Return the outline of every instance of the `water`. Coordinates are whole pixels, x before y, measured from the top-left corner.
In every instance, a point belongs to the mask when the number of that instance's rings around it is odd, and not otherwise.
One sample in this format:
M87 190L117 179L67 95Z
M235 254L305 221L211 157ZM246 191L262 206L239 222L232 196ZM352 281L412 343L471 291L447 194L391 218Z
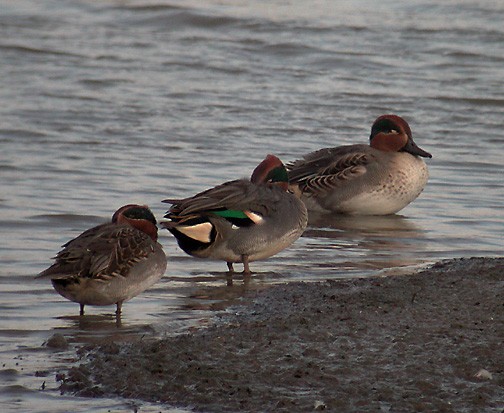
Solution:
M500 1L406 2L357 0L349 2L287 0L282 2L210 1L65 1L0 1L0 243L1 375L0 401L4 411L133 411L133 402L115 399L90 400L59 395L53 374L73 361L76 347L109 335L123 341L153 334L171 334L207 324L210 316L240 299L246 290L294 280L315 280L399 272L445 258L502 255L504 193L502 186L504 90L504 4ZM134 202L149 204L159 218L166 211L161 199L186 196L228 180L248 175L268 152L289 161L318 148L367 141L372 120L388 111L407 117L417 143L435 156L427 161L432 177L422 196L395 217L350 218L315 221L293 247L267 261L251 265L258 273L247 286L239 278L231 288L225 284L223 263L196 260L184 255L166 230L159 238L170 258L166 275L155 287L124 305L123 327L117 328L111 315L114 308L90 308L84 320L78 318L78 306L57 295L49 284L32 277L46 267L61 245L85 229L107 220L119 205ZM68 351L49 350L42 344L57 331L71 342ZM160 411L161 406L141 404L141 411Z

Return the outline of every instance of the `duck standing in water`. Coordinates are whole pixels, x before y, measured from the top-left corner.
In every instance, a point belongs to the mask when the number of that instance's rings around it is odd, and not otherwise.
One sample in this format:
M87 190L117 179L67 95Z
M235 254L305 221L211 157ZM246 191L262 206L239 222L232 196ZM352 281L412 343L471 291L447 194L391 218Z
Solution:
M288 180L286 168L276 156L268 155L255 169L250 180L242 179L227 182L186 199L168 200L162 201L173 204L165 216L169 221L160 224L166 228L175 236L181 249L192 256L226 261L230 272L234 272L233 263L243 263L245 274L250 274L249 262L268 258L283 250L300 237L307 225L307 211L303 203L288 191Z
M157 282L164 274L167 264L167 259L162 247L157 241L157 229L155 217L147 206L129 204L119 208L114 214L111 222L91 228L64 245L62 250L56 255L54 264L39 274L36 278L50 278L56 291L65 298L80 304L80 315L84 314L85 305L105 306L116 304L116 316L120 316L123 302L136 296Z
M418 197L423 190L428 180L428 170L423 158L432 158L431 154L418 147L413 140L411 130L407 122L399 116L390 114L378 117L372 126L369 145L360 144L321 149L305 156L301 159L287 165L291 190L300 196L309 210L326 213L365 215L386 215L398 212Z

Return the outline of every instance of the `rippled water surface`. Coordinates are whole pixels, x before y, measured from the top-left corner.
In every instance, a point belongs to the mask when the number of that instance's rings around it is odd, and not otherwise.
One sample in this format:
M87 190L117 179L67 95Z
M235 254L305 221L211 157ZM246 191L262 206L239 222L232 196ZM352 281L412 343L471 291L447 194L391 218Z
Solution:
M121 400L97 400L58 395L55 372L69 365L78 346L105 336L125 340L152 334L170 334L206 324L212 314L238 301L246 290L290 281L365 276L383 272L397 272L444 258L502 254L504 192L502 182L504 91L504 4L500 1L389 1L253 1L70 1L0 1L0 243L1 379L0 400L3 411L61 412L134 410L132 402ZM410 122L416 142L434 156L428 163L432 179L419 199L396 216L376 218L314 218L303 237L289 249L264 262L252 264L257 273L246 286L239 277L232 287L225 284L225 263L195 260L183 254L167 231L162 231L160 240L170 258L163 281L125 305L122 327L115 326L111 308L89 308L87 317L78 318L78 306L56 295L49 283L32 278L47 266L61 245L85 229L107 220L118 206L133 202L149 204L159 219L167 208L160 201L168 197L183 197L230 179L247 176L268 152L289 161L318 148L367 141L372 120L386 112L399 113ZM65 351L50 351L42 344L57 331L67 338L71 347ZM141 411L160 411L160 406L142 404Z

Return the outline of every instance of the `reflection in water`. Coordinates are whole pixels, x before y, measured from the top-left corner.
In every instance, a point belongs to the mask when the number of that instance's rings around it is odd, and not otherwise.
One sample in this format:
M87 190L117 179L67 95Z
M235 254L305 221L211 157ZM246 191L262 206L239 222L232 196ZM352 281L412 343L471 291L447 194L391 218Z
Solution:
M270 282L266 281L270 274L274 276L274 273L253 273L252 276L239 273L233 273L232 279L229 274L221 274L216 277L217 283L210 285L203 283L199 283L184 300L183 308L216 311L225 310L230 306L235 304L249 292L266 288Z
M398 232L417 231L413 236L416 236L420 230L416 225L406 218L400 215L370 216L360 216L346 215L326 214L311 212L309 219L309 226L317 228L330 228L350 231L373 232Z
M62 334L67 338L69 342L82 344L87 343L100 343L104 340L122 342L138 339L146 335L152 335L154 330L151 324L143 323L122 322L113 313L109 315L105 314L92 314L58 317L58 319L65 321L65 326L56 328L54 331Z
M424 232L408 219L398 215L380 216L351 216L311 213L309 225L303 236L308 239L311 255L316 250L327 258L332 255L330 260L320 260L320 267L328 269L332 266L341 270L382 270L395 267L407 267L420 264L426 261L422 253L425 243ZM335 250L337 257L333 257Z

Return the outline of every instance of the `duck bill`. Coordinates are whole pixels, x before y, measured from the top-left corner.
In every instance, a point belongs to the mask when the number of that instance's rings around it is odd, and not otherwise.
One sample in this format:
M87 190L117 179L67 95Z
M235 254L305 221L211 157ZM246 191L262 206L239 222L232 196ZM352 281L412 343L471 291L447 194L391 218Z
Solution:
M402 149L402 151L404 151L410 153L410 154L428 158L432 158L432 155L419 147L416 144L412 139L409 139L407 143Z

